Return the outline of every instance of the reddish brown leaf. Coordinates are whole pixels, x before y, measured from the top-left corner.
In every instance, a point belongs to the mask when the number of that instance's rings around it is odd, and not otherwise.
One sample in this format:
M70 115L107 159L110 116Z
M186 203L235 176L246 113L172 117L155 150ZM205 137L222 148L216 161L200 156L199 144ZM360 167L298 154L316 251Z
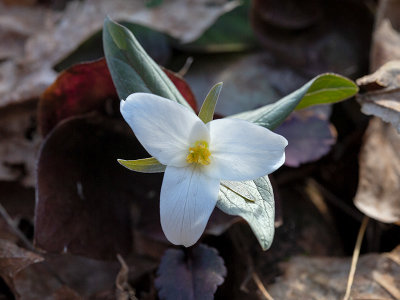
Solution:
M226 270L223 259L219 256L216 249L208 247L202 244L200 244L192 248L187 249L186 252L176 249L171 249L167 250L161 262L157 273L156 286L159 290L159 297L162 299L185 299L189 300L202 299L212 299L217 287L222 284L226 275Z
M39 103L38 110L38 128L44 137L61 121L69 117L80 115L96 110L105 110L106 99L113 99L118 100L115 88L112 82L111 77L104 59L93 62L78 64L62 72L57 79L43 94ZM190 88L183 78L173 72L163 69L191 106L196 110L196 101Z
M125 123L93 116L91 117L77 117L61 123L45 140L41 150L38 162L38 170L37 201L35 223L35 241L37 246L51 252L68 252L90 256L97 258L115 258L116 253L127 254L131 246L131 239L129 205L130 200L143 195L147 191L142 191L143 183L139 189L135 181L135 173L128 171L117 164L117 157L145 156L145 151L140 147Z
M184 79L178 74L171 71L167 69L163 68L163 70L174 84L186 100L195 111L197 111L197 103L194 95L190 87Z
M43 94L38 108L39 130L45 137L56 124L66 118L99 109L104 105L104 101L108 98L116 98L116 93L115 88L112 82L105 60L103 59L94 62L78 64L62 72L57 79Z

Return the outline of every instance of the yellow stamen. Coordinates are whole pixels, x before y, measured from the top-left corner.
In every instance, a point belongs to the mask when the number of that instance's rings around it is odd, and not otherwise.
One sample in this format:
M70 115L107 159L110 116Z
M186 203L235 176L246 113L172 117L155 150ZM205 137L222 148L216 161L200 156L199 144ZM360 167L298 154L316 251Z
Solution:
M203 165L209 165L211 161L210 157L211 153L208 148L208 143L205 141L197 141L194 146L189 148L189 153L187 156L186 161L189 163L195 163Z

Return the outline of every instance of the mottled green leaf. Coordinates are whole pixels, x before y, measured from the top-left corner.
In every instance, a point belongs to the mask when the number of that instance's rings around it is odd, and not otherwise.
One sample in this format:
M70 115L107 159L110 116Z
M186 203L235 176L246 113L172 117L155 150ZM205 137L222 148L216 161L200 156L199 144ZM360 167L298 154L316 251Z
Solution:
M263 250L267 250L271 245L274 235L274 220L275 210L273 190L267 175L253 181L245 181L241 182L231 181L222 181L220 187L219 198L217 203L217 207L226 213L232 215L239 215L247 221L258 240Z

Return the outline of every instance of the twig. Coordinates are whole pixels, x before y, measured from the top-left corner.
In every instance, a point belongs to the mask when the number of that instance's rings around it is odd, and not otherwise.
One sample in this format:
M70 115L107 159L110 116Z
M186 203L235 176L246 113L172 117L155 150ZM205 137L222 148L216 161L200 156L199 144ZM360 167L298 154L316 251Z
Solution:
M193 62L193 56L192 58L191 56L187 58L184 65L183 66L178 72L179 75L183 77L187 73L191 66Z
M373 279L390 294L397 300L400 300L400 289L397 288L395 283L395 279L392 277L388 275L379 273L380 272L374 271L372 274Z
M33 252L38 254L39 253L34 247L32 244L20 230L14 221L8 213L1 203L0 204L0 214L7 224L18 237L23 243L27 249L28 249Z
M343 300L348 300L350 296L351 289L354 279L354 277L359 256L363 238L368 224L369 218L368 216L364 216L362 223L359 230L355 246L353 253L352 261L347 284L346 292L344 297Z
M5 220L7 224L17 236L21 241L27 249L34 253L41 255L43 254L43 253L36 249L33 245L20 230L14 221L8 213L2 204L0 202L0 216ZM45 269L51 274L55 277L55 279L59 281L62 285L63 285L67 284L65 282L48 262L47 260L46 260L42 262L42 263Z
M254 272L252 273L252 277L256 284L259 289L264 297L268 300L273 300L272 296L269 294L261 281L258 275Z
M352 208L323 186L315 180L311 178L309 180L308 178L308 183L312 186L316 188L321 192L324 197L325 195L325 200L329 202L340 209L345 213L356 220L360 221L361 223L362 217L361 219L362 215L356 210Z

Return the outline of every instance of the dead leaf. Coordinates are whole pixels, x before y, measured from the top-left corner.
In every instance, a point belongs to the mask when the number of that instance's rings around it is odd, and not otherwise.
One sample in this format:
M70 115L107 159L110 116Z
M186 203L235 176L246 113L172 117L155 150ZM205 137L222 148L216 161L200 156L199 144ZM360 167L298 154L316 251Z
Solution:
M30 102L11 106L0 110L0 180L7 181L19 181L26 186L34 186L35 182L35 163L37 154L41 140L35 129L36 125L36 103Z
M205 98L210 87L219 82L225 82L217 104L216 111L219 114L225 116L257 108L261 106L275 102L282 96L291 92L296 89L308 80L300 74L284 66L275 64L270 55L261 52L237 54L212 55L194 57L193 63L185 76L186 80L191 87L200 105Z
M159 295L160 299L172 300L177 299L185 299L189 300L202 299L207 300L212 299L217 287L223 283L227 272L223 259L219 255L217 250L203 244L199 244L191 248L185 250L179 249L168 249L162 259L157 273L157 277L155 284L159 291Z
M66 252L88 256L100 259L107 259L114 258L117 253L124 255L128 253L132 245L130 208L130 203L136 195L141 196L147 192L146 188L151 182L146 185L135 183L135 174L117 164L117 158L138 155L145 156L145 152L130 132L129 128L121 121L93 115L70 118L60 123L47 137L42 146L38 161L38 175L35 221L35 242L37 246L51 252Z
M400 134L400 60L395 60L387 63L380 68L374 73L363 77L357 80L357 84L362 88L366 89L368 92L357 95L357 100L361 105L362 112L368 115L374 115L381 118L384 122L390 122L397 130ZM400 39L399 41L399 48L400 46Z
M54 300L82 300L84 299L73 290L67 286L63 286L56 290L52 296Z
M155 8L148 8L145 1L131 1L119 0L113 1L103 0L99 1L87 0L85 1L70 1L64 11L45 9L40 6L10 7L0 2L0 25L5 24L5 32L1 32L1 36L13 36L20 32L20 37L16 39L16 43L11 51L8 47L8 43L2 43L3 47L0 46L0 54L9 58L0 64L0 107L13 103L36 98L55 80L56 73L52 68L80 44L102 28L104 17L107 15L116 20L121 20L148 26L166 33L185 42L192 41L201 35L220 15L233 9L238 5L239 1L228 1L214 5L209 5L206 1L167 0ZM175 12L179 10L179 15Z
M321 116L316 110L310 109L292 113L290 117L274 131L277 133L283 135L287 139L289 143L285 151L286 156L285 165L293 167L297 167L304 163L307 163L315 161L327 154L335 143L337 134L334 126L328 121L329 113Z
M41 134L45 136L60 122L66 118L81 115L93 111L105 110L106 100L114 100L118 99L114 85L107 67L105 59L87 63L77 64L69 68L61 73L53 84L47 88L41 97L38 107L38 127Z
M20 299L34 300L41 299L66 299L87 299L92 295L101 291L112 289L114 284L115 277L118 272L119 266L117 261L102 261L76 256L68 255L45 255L46 261L31 266L18 273L14 280L15 290Z
M292 258L289 262L282 264L284 274L273 284L267 287L268 291L274 299L297 300L317 300L321 299L330 300L340 299L344 296L351 258L319 257L312 258L303 256L299 256ZM400 258L400 247L398 247L390 253L376 254L369 254L361 256L358 262L354 281L351 293L351 299L397 299L400 292L400 264L391 258L393 256L398 259Z
M394 0L383 0L379 2L376 19L375 29L373 35L370 66L371 71L375 71L384 64L392 60L396 60L400 59L400 16L400 6L398 1Z
M400 136L392 126L384 123L379 118L375 118L370 121L370 124L366 132L364 143L361 150L359 162L360 162L360 176L358 188L354 203L362 212L369 216L382 222L391 223L400 221L400 180Z
M44 260L42 256L39 255L25 249L19 247L13 243L9 241L5 240L0 240L0 275L10 288L14 288L13 282L15 277L18 273L32 264L38 263Z
M103 58L96 61L76 64L61 72L53 84L47 88L41 97L38 106L38 130L44 137L60 122L67 118L81 115L95 111L104 111L108 114L119 114L119 100L106 63L105 59ZM185 80L175 73L163 68L164 71L195 111L196 109L196 101L192 92Z
M373 21L372 15L363 1L333 0L320 1L316 0L301 1L291 0L260 0L253 3L251 14L252 24L259 41L269 53L273 54L275 58L287 66L291 66L310 76L329 71L337 72L346 76L352 76L363 73L368 61L368 51L364 51L369 48Z

